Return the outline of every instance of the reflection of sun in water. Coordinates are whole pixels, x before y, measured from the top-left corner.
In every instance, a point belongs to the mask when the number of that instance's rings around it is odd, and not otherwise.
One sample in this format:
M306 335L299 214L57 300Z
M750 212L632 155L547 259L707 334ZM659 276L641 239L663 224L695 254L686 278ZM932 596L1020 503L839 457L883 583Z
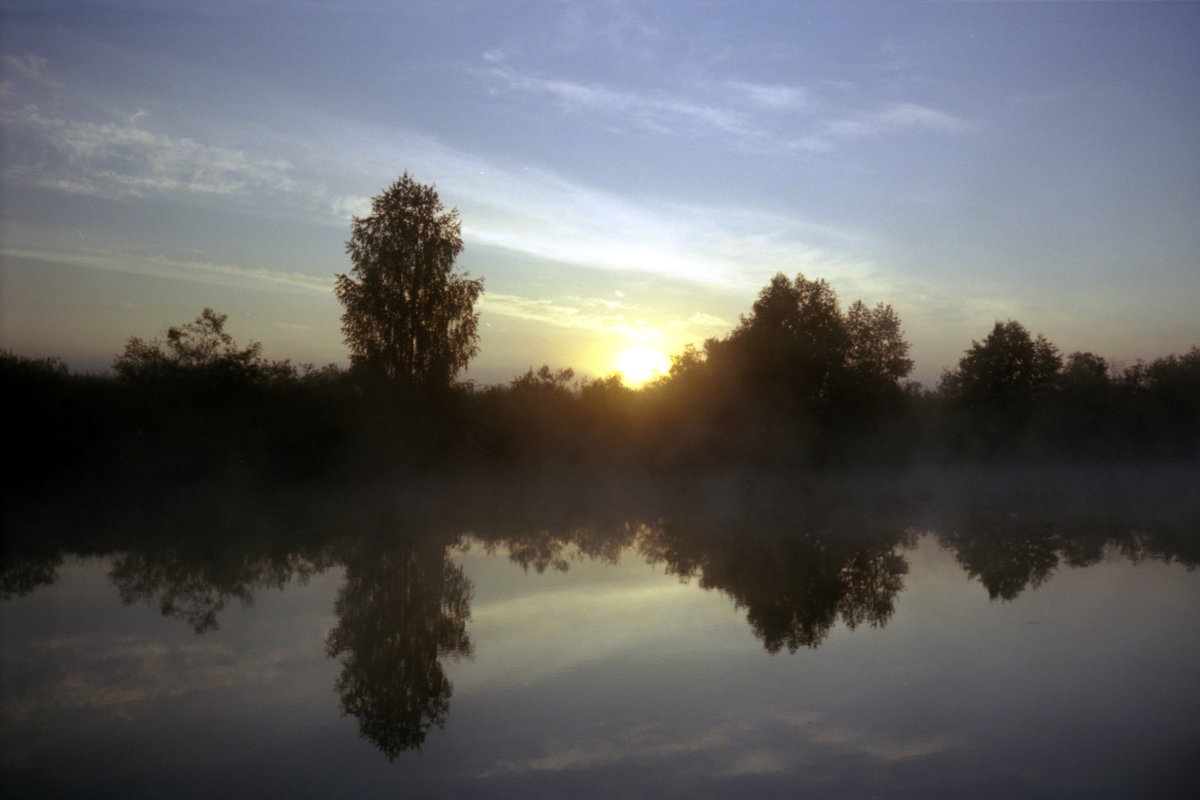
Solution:
M666 374L669 369L669 361L663 354L656 350L645 346L635 346L622 351L616 362L616 368L621 374L626 384L632 386L637 386L646 382L661 374Z

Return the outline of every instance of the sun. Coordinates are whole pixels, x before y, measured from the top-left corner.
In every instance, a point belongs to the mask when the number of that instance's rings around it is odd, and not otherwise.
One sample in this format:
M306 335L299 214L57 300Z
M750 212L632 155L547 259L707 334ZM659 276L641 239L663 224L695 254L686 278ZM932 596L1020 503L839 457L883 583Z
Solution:
M668 359L660 352L652 348L644 346L634 346L623 351L617 359L616 364L616 369L622 376L626 384L633 386L638 386L661 374L666 374L669 368Z

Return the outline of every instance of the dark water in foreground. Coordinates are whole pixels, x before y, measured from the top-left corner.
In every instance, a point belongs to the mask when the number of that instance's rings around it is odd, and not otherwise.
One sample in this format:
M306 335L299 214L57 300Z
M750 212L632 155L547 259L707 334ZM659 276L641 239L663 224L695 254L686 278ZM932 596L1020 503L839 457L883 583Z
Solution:
M81 497L7 513L0 628L0 787L7 796L63 796L848 797L1187 797L1200 738L1200 502L1195 469L933 474L893 479L821 481L789 476L654 480L529 476L473 484L240 494L225 487L196 487L172 496Z

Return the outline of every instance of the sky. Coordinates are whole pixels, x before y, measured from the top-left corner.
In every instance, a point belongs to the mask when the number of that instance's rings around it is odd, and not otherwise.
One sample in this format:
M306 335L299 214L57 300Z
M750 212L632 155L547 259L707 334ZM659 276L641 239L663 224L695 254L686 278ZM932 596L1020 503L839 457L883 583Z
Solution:
M153 337L214 307L238 342L261 341L268 359L347 364L333 277L352 268L344 249L353 216L405 171L460 211L465 247L457 268L484 280L478 353L465 378L498 384L543 364L603 377L631 347L666 354L730 333L775 272L827 279L843 302L889 303L899 314L916 363L912 377L930 385L998 320L1015 319L1068 352L1089 351L1121 363L1188 351L1200 336L1200 3L849 3L583 2L390 2L98 0L88 2L0 2L0 348L33 357L58 356L79 371L106 371L130 336Z

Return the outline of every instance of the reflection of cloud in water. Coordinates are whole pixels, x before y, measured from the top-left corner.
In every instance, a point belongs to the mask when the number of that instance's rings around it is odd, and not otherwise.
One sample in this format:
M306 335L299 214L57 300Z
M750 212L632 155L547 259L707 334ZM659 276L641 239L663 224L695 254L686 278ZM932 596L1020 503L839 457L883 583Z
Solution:
M129 635L116 640L102 634L57 637L36 642L18 651L5 653L5 661L19 669L20 663L57 663L63 666L53 672L29 675L31 685L19 694L17 700L5 703L4 716L9 721L23 720L57 709L106 709L129 721L150 713L149 702L160 698L187 695L208 689L273 681L282 674L282 665L295 655L279 648L256 653L251 659L239 658L237 651L225 644L207 642L167 645Z
M511 683L526 685L574 669L621 658L653 659L712 651L714 620L724 619L733 632L745 631L739 615L722 596L702 591L647 564L631 551L616 571L604 563L572 562L569 577L558 573L527 576L516 564L484 555L458 557L471 571L477 592L493 590L493 585L518 594L494 599L477 597L472 608L471 635L477 646L486 650L491 668L486 674L461 666L453 668L455 687L460 693ZM546 582L560 580L562 585L548 590Z
M814 742L835 746L845 751L865 754L881 761L889 762L932 755L952 749L955 743L945 737L898 739L891 739L860 730L841 727L819 730L812 738Z
M648 724L635 726L606 741L582 746L570 746L526 759L511 759L498 762L478 777L485 778L507 773L517 773L531 771L554 771L592 768L623 761L646 763L705 753L715 759L717 752L733 746L753 729L748 722L731 720L720 722L702 730L692 730L682 734L662 724Z
M602 742L585 745L565 744L529 758L500 760L476 777L484 779L506 774L593 769L624 763L645 766L684 757L706 765L709 777L728 777L778 774L812 765L833 755L866 757L867 761L882 764L934 755L956 749L956 743L948 737L889 737L856 728L824 724L822 714L801 710L759 714L741 713L698 730L675 728L661 722L634 726ZM780 726L788 730L788 737L779 737Z

